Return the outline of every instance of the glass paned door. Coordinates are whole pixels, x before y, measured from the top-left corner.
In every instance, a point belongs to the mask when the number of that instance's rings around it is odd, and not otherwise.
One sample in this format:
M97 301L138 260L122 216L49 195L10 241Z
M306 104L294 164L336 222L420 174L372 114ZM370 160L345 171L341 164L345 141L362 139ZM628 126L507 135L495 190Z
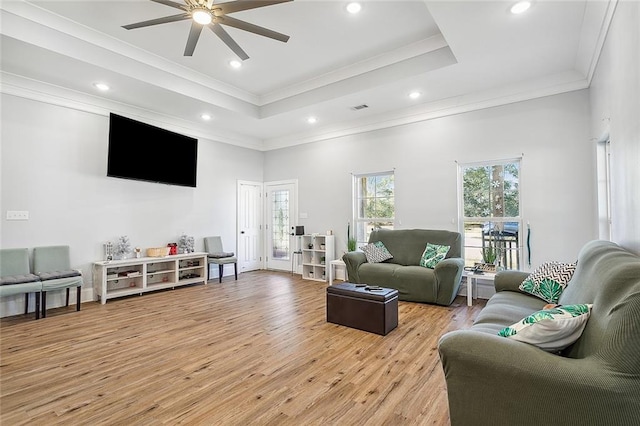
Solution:
M291 183L273 184L266 183L266 192L267 198L266 202L267 208L266 216L267 220L266 228L267 260L267 269L290 270L291 266L292 246L292 228L295 224L294 220L296 211L295 192L295 184Z

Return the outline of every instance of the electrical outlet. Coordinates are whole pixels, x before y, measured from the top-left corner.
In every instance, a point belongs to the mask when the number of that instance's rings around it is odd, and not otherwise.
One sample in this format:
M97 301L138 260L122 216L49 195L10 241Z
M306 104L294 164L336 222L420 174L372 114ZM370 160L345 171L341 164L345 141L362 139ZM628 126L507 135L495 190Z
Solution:
M6 215L6 219L9 220L29 220L29 211L7 211Z

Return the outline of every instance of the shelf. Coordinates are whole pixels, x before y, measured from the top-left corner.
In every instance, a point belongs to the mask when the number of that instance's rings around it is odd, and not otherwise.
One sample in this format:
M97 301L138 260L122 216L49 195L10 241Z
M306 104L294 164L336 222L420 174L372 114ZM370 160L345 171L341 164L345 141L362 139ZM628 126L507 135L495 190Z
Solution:
M93 275L94 293L103 305L109 299L198 283L206 284L207 253L199 252L186 254L170 255L162 258L150 257L122 260L93 262ZM125 272L136 272L134 276L108 276L110 275ZM191 275L195 275L194 277L178 279L180 275Z

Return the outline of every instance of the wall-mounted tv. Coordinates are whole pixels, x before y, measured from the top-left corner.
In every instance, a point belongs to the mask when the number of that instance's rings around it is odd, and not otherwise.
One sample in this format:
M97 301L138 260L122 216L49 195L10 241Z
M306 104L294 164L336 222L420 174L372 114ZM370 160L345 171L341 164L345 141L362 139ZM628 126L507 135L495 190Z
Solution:
M196 139L111 113L110 118L107 176L121 178L192 187L196 187L197 161L197 152L198 140Z

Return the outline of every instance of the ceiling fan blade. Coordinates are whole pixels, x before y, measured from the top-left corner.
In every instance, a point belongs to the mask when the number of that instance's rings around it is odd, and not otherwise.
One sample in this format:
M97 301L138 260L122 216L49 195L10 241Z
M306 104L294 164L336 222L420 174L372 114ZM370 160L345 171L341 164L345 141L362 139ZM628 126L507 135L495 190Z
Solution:
M151 0L151 1L165 5L176 8L180 9L185 10L185 5L168 0Z
M231 1L223 3L214 4L213 9L220 9L224 14L257 8L293 1L294 0L238 0L236 1Z
M181 13L183 14L174 15L156 19L135 23L123 26L123 28L129 30L144 27L161 24L189 19L191 19L190 13Z
M192 56L199 38L202 31L203 26L193 21L188 38L184 53L184 56Z
M209 28L215 33L240 59L245 60L249 58L249 56L243 50L231 37L220 25L216 23L217 24L209 25Z
M287 35L259 26L228 16L221 16L217 18L219 23L237 28L246 31L277 40L285 43L291 38Z

